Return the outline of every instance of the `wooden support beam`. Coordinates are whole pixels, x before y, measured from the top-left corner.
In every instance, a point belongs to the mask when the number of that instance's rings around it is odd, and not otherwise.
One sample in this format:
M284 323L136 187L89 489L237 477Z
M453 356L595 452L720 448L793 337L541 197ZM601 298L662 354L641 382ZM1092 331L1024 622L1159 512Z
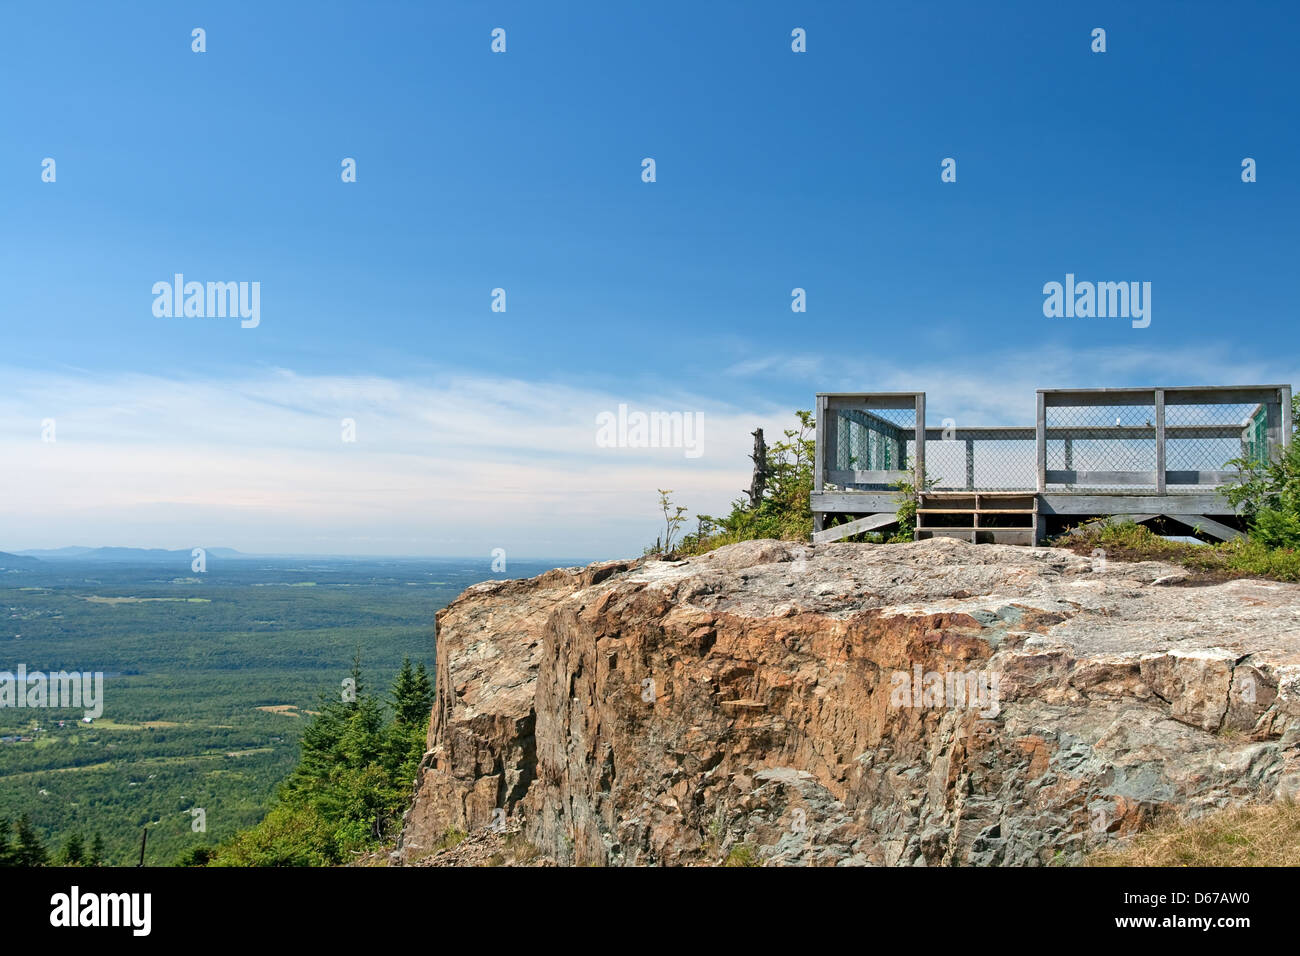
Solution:
M1107 486L1116 485L1130 485L1155 486L1156 478L1155 472L1122 471L1086 471L1054 469L1046 472L1046 480L1048 484Z
M816 400L814 482L814 493L819 493L823 491L824 483L825 461L831 444L827 441L828 429L827 421L828 407L828 398L824 395L817 395Z
M1042 389L1037 391L1036 429L1037 481L1037 491L1041 493L1045 492L1047 483L1046 470L1046 414L1045 393Z
M1292 420L1292 391L1289 385L1279 386L1279 404L1281 409L1282 427L1282 448L1290 446L1294 424Z
M1155 495L1149 494L1114 494L1048 493L1039 496L1039 513L1066 516L1084 515L1146 514L1154 512L1176 518L1180 514L1199 515L1234 515L1233 507L1220 495L1212 492L1199 493Z
M1166 490L1166 447L1164 389L1156 389L1154 393L1155 427L1156 431L1155 446L1156 461L1155 465L1156 479L1156 494L1164 494Z
M914 409L916 392L896 392L894 393L818 393L827 398L831 409L847 408L852 409Z
M1237 476L1237 472L1230 470L1175 470L1166 472L1166 479L1168 484L1177 485L1196 485L1218 487L1226 483Z
M896 511L900 503L900 496L898 492L825 492L812 494L810 504L812 512L866 514Z
M1266 412L1266 446L1268 457L1272 459L1276 458L1280 451L1284 447L1282 425L1282 407L1280 401L1270 401L1265 404Z
M1150 439L1153 434L1152 425L1114 425L1064 426L1054 425L1047 429L1047 440L1073 439L1078 440L1093 440ZM1230 424L1207 424L1166 426L1166 437L1170 439L1178 438L1193 439L1237 438L1246 418L1242 422Z
M1242 539L1246 536L1241 532L1229 526L1203 515L1193 514L1183 514L1179 515L1164 515L1166 517L1217 538L1222 541L1229 541Z
M914 486L918 492L924 491L926 474L925 468L926 406L926 397L924 392L917 392L915 399L915 448L914 455L915 473Z
M1031 426L971 426L950 428L926 426L927 441L963 441L968 439L979 440L1017 440L1033 441L1035 436L1035 428Z
M892 525L896 525L898 520L896 514L875 514L829 528L813 532L813 543L823 543L842 539L856 534L873 531Z
M1244 404L1274 400L1280 385L1260 385L1262 386L1164 387L1166 405L1230 404ZM1151 403L1153 388L1042 389L1047 407L1139 406Z

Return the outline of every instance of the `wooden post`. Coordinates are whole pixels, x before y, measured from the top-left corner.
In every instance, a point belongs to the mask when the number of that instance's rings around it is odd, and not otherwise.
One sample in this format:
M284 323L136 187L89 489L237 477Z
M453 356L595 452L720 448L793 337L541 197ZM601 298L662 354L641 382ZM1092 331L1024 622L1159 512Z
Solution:
M1165 391L1157 388L1154 393L1155 425L1155 476L1156 494L1166 494L1166 438L1165 415Z
M1282 422L1283 415L1281 402L1266 402L1266 454L1271 461L1284 445Z
M1037 489L1040 494L1046 492L1046 430L1045 395L1042 390L1038 390L1036 404L1036 444L1037 466Z
M829 400L827 396L819 395L816 399L814 483L814 493L822 493L824 488L825 460L827 452L827 416Z
M918 494L925 491L925 418L926 412L924 391L916 394L915 410L915 486Z
M966 467L966 491L973 491L975 486L974 481L974 440L968 437L965 441Z
M1292 391L1290 386L1282 386L1280 389L1279 402L1281 410L1282 442L1282 447L1285 448L1290 445L1292 437L1292 430L1294 426L1292 419Z

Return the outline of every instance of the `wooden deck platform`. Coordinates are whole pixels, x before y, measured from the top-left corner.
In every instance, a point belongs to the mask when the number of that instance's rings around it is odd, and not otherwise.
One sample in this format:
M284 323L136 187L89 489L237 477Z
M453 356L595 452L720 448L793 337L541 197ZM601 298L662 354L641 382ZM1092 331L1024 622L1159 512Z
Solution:
M1285 385L1132 389L1044 389L1037 392L1037 420L1034 426L958 426L949 418L939 427L927 424L925 392L818 394L813 493L814 541L830 541L869 531L888 531L897 524L901 482L926 491L917 495L916 538L957 537L974 542L1029 544L1041 542L1047 533L1091 518L1115 516L1143 522L1162 517L1224 541L1241 535L1240 521L1219 489L1237 473L1227 462L1240 458L1266 461L1288 446L1291 434L1291 387ZM927 445L945 453L944 461L927 470Z

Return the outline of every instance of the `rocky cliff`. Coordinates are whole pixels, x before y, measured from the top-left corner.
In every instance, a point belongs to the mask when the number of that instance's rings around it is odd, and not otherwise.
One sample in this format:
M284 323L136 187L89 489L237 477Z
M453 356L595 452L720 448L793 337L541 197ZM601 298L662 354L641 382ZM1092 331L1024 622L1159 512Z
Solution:
M1132 834L1162 808L1197 813L1300 791L1300 586L1250 580L1193 587L1175 567L1156 563L1126 564L1054 550L935 541L889 546L747 542L684 561L612 563L472 587L438 615L437 696L425 759L396 856L406 864L429 857L450 827L470 831L507 822L547 857L564 864L690 864L742 858L772 865L915 865L1030 864L1077 860L1086 849Z

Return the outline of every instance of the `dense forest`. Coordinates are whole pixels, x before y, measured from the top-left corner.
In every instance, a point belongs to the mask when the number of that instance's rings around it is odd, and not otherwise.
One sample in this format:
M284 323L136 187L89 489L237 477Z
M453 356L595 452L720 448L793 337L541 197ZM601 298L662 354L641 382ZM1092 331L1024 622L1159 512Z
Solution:
M159 866L199 860L248 831L239 851L252 855L259 834L298 807L331 813L324 785L309 784L304 769L326 752L358 780L374 782L384 793L365 797L374 818L348 808L349 829L317 848L318 860L340 859L365 843L360 829L386 826L392 787L409 787L407 740L421 739L428 706L418 721L410 713L411 690L398 682L409 658L412 679L433 667L435 612L468 585L488 578L537 574L561 562L510 562L509 573L493 573L489 557L480 560L355 560L351 561L211 560L206 574L157 567L47 560L0 572L0 670L103 672L104 713L86 724L81 710L0 707L0 863L72 862L134 865L146 840L145 863ZM346 714L339 708L359 647L366 678Z

